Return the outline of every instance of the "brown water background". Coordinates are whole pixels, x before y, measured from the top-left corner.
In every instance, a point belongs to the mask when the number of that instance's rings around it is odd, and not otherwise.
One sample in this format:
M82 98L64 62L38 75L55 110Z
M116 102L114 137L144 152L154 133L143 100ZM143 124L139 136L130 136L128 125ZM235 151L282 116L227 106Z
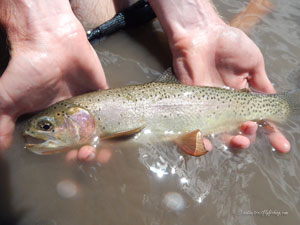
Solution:
M300 118L292 118L280 127L291 143L291 152L285 155L275 153L260 130L256 142L248 149L241 151L231 151L216 140L214 151L200 158L185 156L172 144L163 144L155 145L150 142L142 145L134 145L118 143L106 150L111 156L108 162L99 162L90 164L78 163L72 166L65 164L64 155L38 156L23 149L24 142L20 135L22 121L17 126L13 145L0 160L0 222L5 218L12 223L4 224L37 225L72 225L147 224L151 225L162 224L183 225L206 224L235 224L264 225L299 224L300 218L300 133L299 126ZM156 20L153 23L134 30L120 32L94 44L107 76L110 86L115 87L152 81L172 63L166 40ZM265 58L267 73L278 92L300 88L300 2L296 0L274 0L274 10L268 15L252 31L250 36L260 48ZM243 8L245 1L233 0L215 1L220 14L229 20Z

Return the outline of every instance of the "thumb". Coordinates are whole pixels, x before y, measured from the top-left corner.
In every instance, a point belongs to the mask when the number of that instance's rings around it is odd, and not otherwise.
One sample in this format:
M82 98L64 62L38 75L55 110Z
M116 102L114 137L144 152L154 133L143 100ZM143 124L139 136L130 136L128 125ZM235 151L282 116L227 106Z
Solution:
M10 145L12 141L13 133L15 126L15 120L11 115L3 114L1 115L0 113L0 150L2 150L2 151L8 148Z
M250 79L248 79L249 82L252 88L253 88L257 91L264 93L272 94L275 93L275 90L266 73L264 64L263 59L262 59L259 64L254 68L253 69L250 74Z
M108 86L103 68L100 61L98 56L94 48L89 44L91 51L92 57L90 57L90 74L93 74L94 76L95 81L93 82L99 87L96 89L107 89L108 87ZM87 62L85 61L84 61L85 63Z

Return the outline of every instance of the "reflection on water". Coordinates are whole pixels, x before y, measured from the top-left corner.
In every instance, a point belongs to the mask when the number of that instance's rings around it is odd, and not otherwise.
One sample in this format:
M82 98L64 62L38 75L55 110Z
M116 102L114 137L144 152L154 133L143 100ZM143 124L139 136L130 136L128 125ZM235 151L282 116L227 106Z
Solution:
M177 211L184 209L185 203L183 198L179 193L175 192L168 192L164 197L163 201L168 208L172 210Z
M63 180L56 184L58 185L56 187L58 195L64 198L71 198L76 196L78 191L78 187L75 182L74 182L70 180Z
M282 155L273 151L262 131L259 131L256 142L248 149L243 151L231 151L215 139L215 150L201 158L192 157L182 154L175 145L166 143L156 144L148 140L141 144L120 143L112 144L98 150L96 163L89 164L79 163L67 165L64 160L64 155L57 155L42 157L23 150L23 141L20 136L20 123L17 129L13 145L0 162L1 191L0 214L0 224L42 225L121 224L248 224L298 224L300 219L300 154L298 149L300 145L299 118L292 118L280 127L291 143L292 148L290 154ZM100 57L110 84L113 87L152 81L161 72L170 65L170 56L157 23L151 32L150 25L128 33L122 32L94 45ZM282 0L274 0L275 10L253 29L251 36L260 47L265 57L268 74L278 91L283 91L299 88L300 72L300 26L299 21L300 5L297 0L286 1ZM244 5L243 1L235 0L215 1L222 14L229 19Z

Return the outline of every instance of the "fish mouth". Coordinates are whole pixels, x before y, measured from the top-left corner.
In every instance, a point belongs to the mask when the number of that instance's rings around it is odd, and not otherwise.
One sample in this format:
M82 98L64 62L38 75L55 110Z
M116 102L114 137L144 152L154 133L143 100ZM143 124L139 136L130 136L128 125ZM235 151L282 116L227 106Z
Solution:
M44 155L53 154L60 151L57 150L60 148L62 147L58 144L56 140L51 140L54 137L48 137L37 133L37 136L31 133L26 132L28 131L23 131L22 134L25 140L25 144L24 148L30 151L40 155Z

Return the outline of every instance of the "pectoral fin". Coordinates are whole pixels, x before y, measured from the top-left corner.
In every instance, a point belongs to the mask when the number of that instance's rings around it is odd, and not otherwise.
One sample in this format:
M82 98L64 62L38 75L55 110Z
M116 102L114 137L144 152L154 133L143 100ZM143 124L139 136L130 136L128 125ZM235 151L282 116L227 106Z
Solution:
M181 135L175 139L175 142L182 151L188 154L193 156L197 156L197 157L205 154L208 152L205 148L204 142L203 141L203 137L200 131L201 130L196 130L189 133Z
M140 127L130 130L117 133L109 135L102 137L101 136L101 140L111 139L113 138L126 137L132 135L133 135L140 132L144 127Z

